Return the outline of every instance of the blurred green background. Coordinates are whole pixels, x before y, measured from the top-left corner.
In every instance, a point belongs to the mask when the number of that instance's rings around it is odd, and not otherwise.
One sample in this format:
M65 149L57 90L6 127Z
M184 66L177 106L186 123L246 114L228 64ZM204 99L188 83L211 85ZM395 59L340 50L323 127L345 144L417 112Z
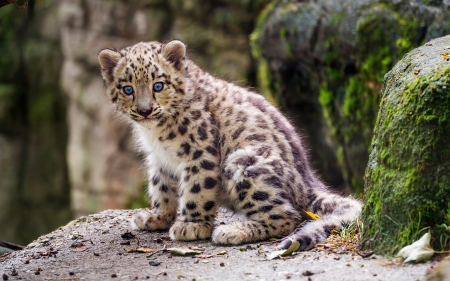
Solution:
M248 87L254 87L285 112L298 127L310 149L311 162L327 184L341 192L361 194L363 190L363 176L369 153L373 127L378 109L379 95L385 73L408 51L434 38L449 34L449 0L399 0L393 1L371 0L311 0L297 1L231 0L227 1L177 0L34 0L22 1L0 7L0 240L25 244L79 216L111 208L141 207L147 203L144 194L145 183L140 158L134 148L127 125L117 122L105 97L97 59L98 51L108 47L122 48L142 41L180 39L187 44L189 58L214 75Z

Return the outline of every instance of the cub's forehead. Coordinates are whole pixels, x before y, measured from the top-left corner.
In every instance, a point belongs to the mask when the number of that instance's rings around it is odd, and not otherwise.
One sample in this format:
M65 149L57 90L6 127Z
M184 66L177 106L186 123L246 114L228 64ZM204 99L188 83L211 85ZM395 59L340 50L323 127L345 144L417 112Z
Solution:
M135 59L141 57L154 57L161 53L162 48L163 46L164 45L158 42L141 42L126 48L122 50L122 54L128 59Z
M161 69L160 56L163 44L156 42L142 42L121 50L121 54L124 59L124 66L121 71L122 78L129 82L148 84L151 80L155 79L156 75Z

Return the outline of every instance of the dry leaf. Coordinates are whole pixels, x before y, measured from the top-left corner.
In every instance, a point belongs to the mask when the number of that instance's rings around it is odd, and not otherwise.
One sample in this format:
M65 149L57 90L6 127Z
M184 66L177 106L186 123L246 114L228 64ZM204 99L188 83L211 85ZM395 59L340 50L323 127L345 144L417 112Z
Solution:
M304 214L305 215L310 219L312 220L316 220L321 218L320 216L314 213L309 211L301 210Z
M450 59L450 58L449 54L440 54L440 55L444 60L449 61Z
M169 250L172 255L181 256L190 256L202 254L202 252L186 248L170 248L166 249Z
M86 250L86 248L82 247L84 248L77 248L72 251L74 252L82 252Z
M206 255L206 254L195 255L196 258L200 258L201 259L205 258L209 258L217 256L226 254L227 252L227 250L222 250L224 251L220 251L215 254L210 254Z
M153 251L153 250L148 248L144 248L140 247L142 248L132 248L127 250L127 253L152 253Z
M196 258L200 258L201 259L206 258L210 258L214 256L215 255L208 255L203 254L199 255L195 255Z

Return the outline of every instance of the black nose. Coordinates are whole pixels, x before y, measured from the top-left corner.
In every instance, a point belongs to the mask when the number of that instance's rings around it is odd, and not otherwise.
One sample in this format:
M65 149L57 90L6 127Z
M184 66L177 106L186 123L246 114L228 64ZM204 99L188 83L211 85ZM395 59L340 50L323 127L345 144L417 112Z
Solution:
M147 110L139 110L138 108L137 112L142 116L145 118L152 112L152 108L151 108Z

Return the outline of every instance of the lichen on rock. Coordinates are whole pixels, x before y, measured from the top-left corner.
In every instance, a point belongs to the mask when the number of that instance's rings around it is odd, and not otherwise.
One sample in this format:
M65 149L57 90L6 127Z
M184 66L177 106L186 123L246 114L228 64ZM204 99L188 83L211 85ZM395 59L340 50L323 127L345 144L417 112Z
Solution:
M445 56L450 45L450 35L432 41L408 53L386 76L381 96L381 102L372 142L372 150L365 176L365 205L363 211L364 226L361 243L363 248L371 248L381 253L393 253L421 236L423 229L430 228L434 241L433 248L437 249L448 246L450 219L450 93L450 63Z

